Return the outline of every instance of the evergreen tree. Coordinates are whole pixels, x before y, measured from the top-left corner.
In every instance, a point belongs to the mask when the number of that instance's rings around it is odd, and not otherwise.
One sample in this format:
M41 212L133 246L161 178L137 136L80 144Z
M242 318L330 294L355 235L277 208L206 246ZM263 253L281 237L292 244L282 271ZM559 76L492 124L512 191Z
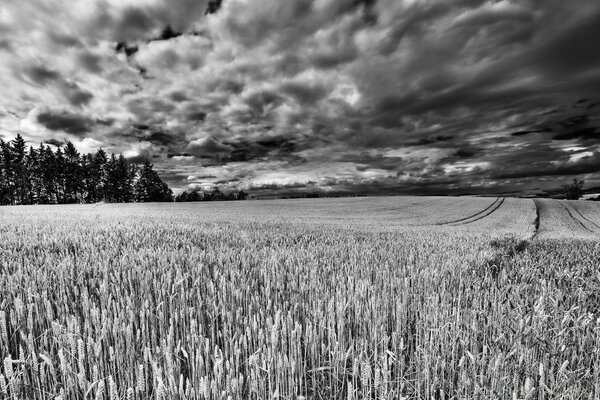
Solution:
M58 204L82 202L88 203L103 200L110 202L155 201L173 201L172 191L161 179L148 161L139 172L136 165L128 162L122 154L116 155L112 154L109 159L105 151L100 149L94 154L80 154L71 142L67 142L64 150L59 147L54 151L48 146L41 144L38 149L27 147L20 134L14 140L7 142L0 139L0 205L15 204Z
M173 195L171 190L160 178L158 174L154 171L153 166L147 159L144 164L140 169L138 178L135 187L135 200L139 202L168 202L173 201Z
M3 150L5 146L5 142L0 138L0 205L4 205L9 203L8 197L9 193L6 168L5 170L4 154Z
M42 191L40 197L40 204L54 204L58 203L58 182L56 170L57 170L57 164L56 157L52 150L49 146L44 147L43 144L40 149L40 165L42 176Z
M82 172L80 162L80 156L74 145L69 141L66 145L64 151L64 168L63 172L64 182L64 203L75 203L83 201L82 194Z
M110 158L105 165L105 171L104 171L102 184L104 189L104 200L110 203L114 202L118 202L118 185L119 187L118 178L117 162L115 154L111 154Z
M174 198L176 202L183 202L206 201L225 201L242 200L246 200L249 194L242 190L238 192L230 192L226 193L222 192L219 188L216 188L212 191L203 193L198 190L189 191L184 191Z
M10 144L4 141L0 141L0 151L2 154L2 164L4 184L5 196L5 204L15 204L15 183L13 165L13 153Z
M28 172L27 181L28 196L31 204L35 204L39 203L39 199L41 194L42 182L42 176L40 168L40 160L39 153L30 145L29 151L26 158L27 172Z
M66 193L65 170L65 160L64 153L60 147L55 151L54 165L54 169L53 169L57 201L60 204L66 204Z
M117 183L117 196L118 202L132 202L134 199L134 181L136 177L136 169L134 165L129 165L124 157L121 153L116 161L115 172Z
M93 160L90 165L90 179L93 192L92 194L93 202L104 200L105 196L105 188L108 158L106 153L101 147L93 157Z
M96 195L97 180L94 177L93 171L94 169L94 154L83 154L81 157L81 165L82 185L82 189L81 187L83 201L86 203L93 203L97 202Z
M26 145L24 140L19 133L16 138L12 142L10 148L13 154L12 161L12 169L14 180L14 186L15 204L30 204L28 196L28 174L26 162Z

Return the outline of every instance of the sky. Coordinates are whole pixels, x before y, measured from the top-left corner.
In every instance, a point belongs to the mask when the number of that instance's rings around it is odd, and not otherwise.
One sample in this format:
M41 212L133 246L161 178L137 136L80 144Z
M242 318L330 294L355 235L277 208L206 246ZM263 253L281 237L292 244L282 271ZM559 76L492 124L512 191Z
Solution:
M175 191L199 189L245 190L258 196L319 191L340 194L436 194L524 192L558 187L576 177L585 179L588 186L600 185L600 9L598 0L497 0L90 0L4 0L0 4L0 137L8 141L20 133L31 146L43 143L56 147L70 141L84 154L100 149L122 154L132 162L151 161L161 176Z

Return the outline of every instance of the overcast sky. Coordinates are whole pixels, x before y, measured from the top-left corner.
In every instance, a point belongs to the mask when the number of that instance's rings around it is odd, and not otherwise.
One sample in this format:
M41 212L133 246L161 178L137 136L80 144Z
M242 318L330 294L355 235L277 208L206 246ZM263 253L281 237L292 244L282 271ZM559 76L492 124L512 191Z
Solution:
M19 132L32 146L44 142L57 146L70 139L83 153L103 148L138 162L149 158L166 181L176 190L218 184L222 189L241 188L258 194L270 191L317 190L380 193L435 193L492 192L556 187L576 176L600 186L600 50L600 2L596 0L530 0L508 1L452 0L39 0L2 0L0 7L0 136L9 141Z

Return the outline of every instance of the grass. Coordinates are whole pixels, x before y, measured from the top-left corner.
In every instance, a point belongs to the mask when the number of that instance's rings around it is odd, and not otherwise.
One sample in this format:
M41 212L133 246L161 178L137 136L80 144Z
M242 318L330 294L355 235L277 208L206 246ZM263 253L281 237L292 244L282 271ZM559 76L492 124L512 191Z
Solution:
M600 276L597 270L600 251L597 240L522 238L535 221L535 208L507 201L519 210L519 216L501 210L460 229L429 226L386 230L367 221L363 210L340 219L326 220L327 202L316 203L323 209L319 225L291 213L273 213L268 202L239 206L228 214L224 205L184 206L19 207L2 209L0 233L0 399L268 399L477 399L500 398L533 399L592 399L600 397ZM493 203L494 198L460 214L456 220L473 215ZM440 202L422 206L432 222ZM401 203L372 212L371 222L392 208L402 209ZM495 234L491 218L505 228ZM502 215L509 215L515 226L509 225Z

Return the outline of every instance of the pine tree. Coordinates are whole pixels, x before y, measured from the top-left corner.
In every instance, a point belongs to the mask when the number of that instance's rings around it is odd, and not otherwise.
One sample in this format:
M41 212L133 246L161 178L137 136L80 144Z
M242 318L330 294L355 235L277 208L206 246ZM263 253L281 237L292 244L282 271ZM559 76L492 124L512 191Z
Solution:
M106 179L107 168L108 158L106 153L101 147L93 157L93 161L90 165L91 170L90 173L90 179L93 190L92 198L94 203L105 199L106 193L105 187Z
M5 142L0 138L0 205L4 205L9 203L8 197L9 193L7 177L7 173L4 160L4 154L3 150L5 146Z
M118 202L132 202L134 199L134 181L136 174L135 166L129 164L121 153L116 162L116 176L118 184L117 183Z
M13 154L12 163L12 167L14 180L15 204L29 204L30 202L27 195L28 193L28 173L26 163L26 145L24 140L20 134L11 142L10 148Z
M28 197L31 204L38 204L41 193L42 183L42 175L40 169L40 159L39 154L31 145L30 147L26 159L27 170L28 174L27 179Z
M55 204L58 202L58 198L56 170L56 159L55 155L49 146L44 147L42 144L40 147L40 166L42 177L42 189L39 200L41 204Z
M54 170L54 175L55 185L57 197L57 202L60 204L66 204L66 193L65 170L65 160L64 153L60 147L55 151Z
M110 158L105 165L105 171L103 175L104 199L105 201L110 203L118 201L118 180L117 161L115 155L111 154Z
M9 143L2 141L0 144L1 148L4 174L6 195L6 204L16 204L15 199L15 176L13 166L13 162L14 156L13 152Z
M27 150L24 139L19 135L12 142L6 142L0 139L0 205L13 204L59 204L81 202L96 202L102 200L110 202L155 201L173 201L172 191L161 179L148 161L140 171L135 164L129 163L121 153L117 156L113 154L108 158L105 151L100 149L94 154L80 154L72 143L68 142L63 150L59 147L54 151L48 146L41 144L38 149L31 147Z
M135 187L135 200L139 202L168 202L173 201L173 195L171 190L160 178L158 174L154 171L153 166L147 159L139 171L139 175Z
M94 195L95 191L95 186L92 178L93 158L93 154L82 154L81 159L81 175L82 179L81 190L83 202L88 203L92 203L96 202Z
M83 200L81 195L82 187L82 174L80 162L80 156L74 145L69 141L66 145L64 151L64 168L63 172L64 180L64 190L65 188L64 199L64 203L76 203Z

